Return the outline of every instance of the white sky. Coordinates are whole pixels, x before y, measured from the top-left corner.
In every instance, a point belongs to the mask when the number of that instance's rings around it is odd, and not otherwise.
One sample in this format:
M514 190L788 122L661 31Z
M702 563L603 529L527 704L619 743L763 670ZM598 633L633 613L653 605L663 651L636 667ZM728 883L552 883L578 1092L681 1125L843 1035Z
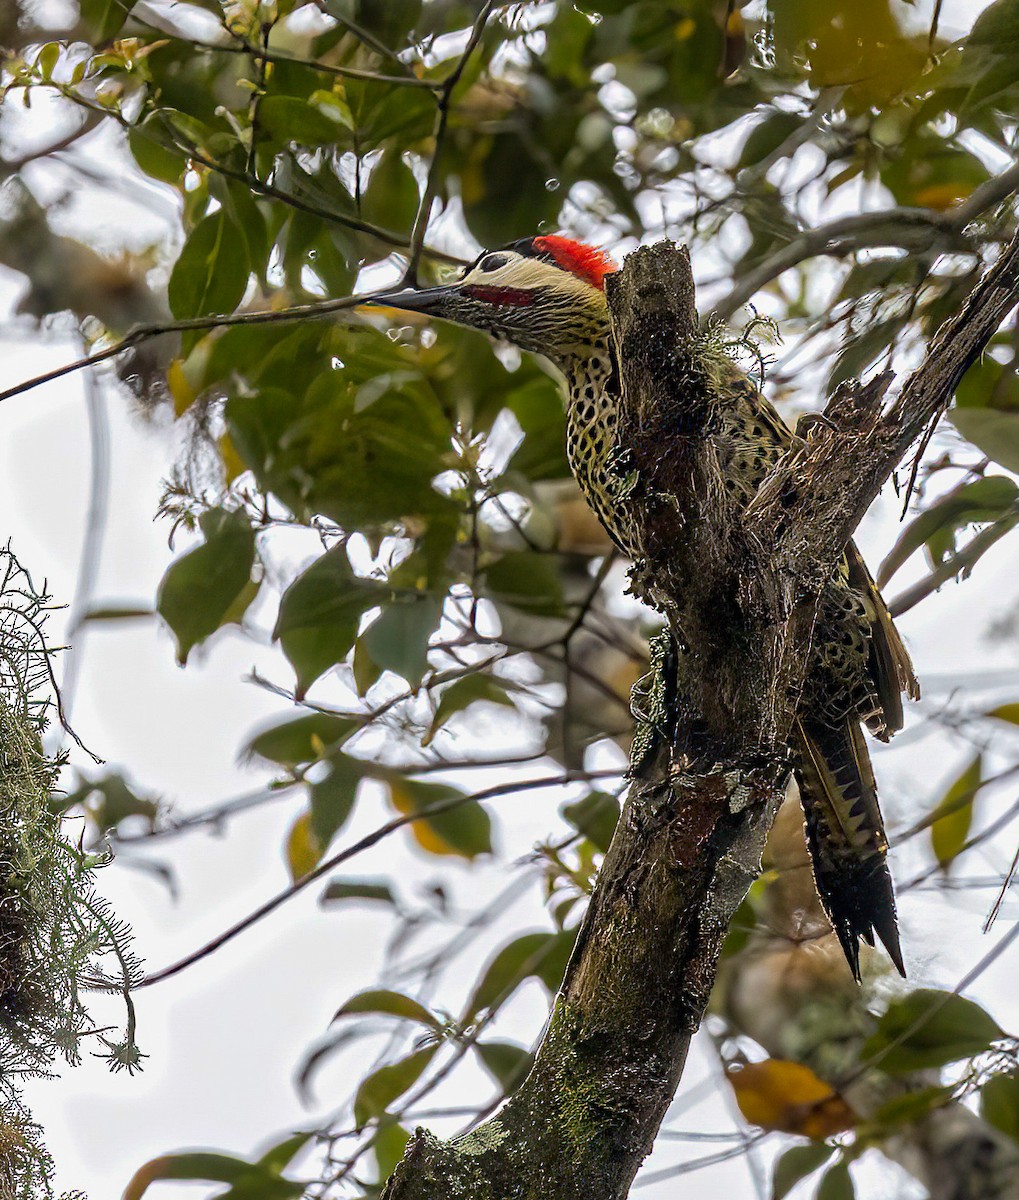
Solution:
M302 1109L291 1082L295 1067L345 997L376 982L388 917L357 906L322 913L313 888L195 969L137 995L140 1044L149 1057L141 1076L113 1075L91 1059L59 1081L32 1085L28 1096L58 1163L58 1185L83 1188L95 1200L116 1197L138 1165L160 1153L198 1145L246 1154L289 1130L314 1125L343 1096L364 1059L351 1052L333 1060L317 1079L320 1110ZM162 793L183 813L256 788L267 774L235 762L238 748L258 722L286 715L284 703L242 680L253 666L286 682L278 654L232 631L219 635L186 671L174 667L171 638L153 621L92 630L85 642L74 724L85 742L144 789ZM196 833L142 852L171 865L182 886L177 904L155 880L118 863L100 879L118 913L134 924L138 950L154 970L199 945L288 882L281 847L299 800L286 799L232 822L224 839ZM89 486L88 441L81 376L72 376L3 404L0 496L3 530L24 564L63 602L73 596ZM167 525L153 522L161 486L178 452L174 429L140 423L116 391L105 392L113 436L111 514L95 598L149 602L168 562ZM1008 541L982 561L968 586L951 586L900 622L933 707L946 700L937 677L961 671L1017 669L1018 642L987 642L986 628L1016 604L1014 552ZM902 901L903 939L912 982L951 986L991 945L979 932L990 895L963 891L948 898L911 894ZM915 741L905 735L897 748L877 751L877 768L891 828L906 826L961 765L968 750L944 734ZM84 188L65 221L87 224L94 243L126 235L134 246L164 234L159 214ZM5 386L79 355L73 339L31 336L24 321L0 318L0 385ZM554 808L566 796L530 793L494 804L507 862L554 828ZM403 833L354 864L347 874L391 874L406 897L440 874L440 865L415 854ZM1019 974L1011 957L993 967L974 990L1006 1029L1019 1027ZM531 984L497 1021L493 1035L530 1043L546 1015L543 994ZM505 884L509 869L440 864L464 910ZM869 561L877 563L895 538L896 500L884 496L864 523L860 539ZM737 1160L683 1180L689 1197L710 1196L727 1187L749 1196L746 1164ZM730 1129L728 1095L718 1091L682 1117L682 1128ZM1015 831L967 863L972 874L1002 872L1015 845ZM652 1169L710 1152L715 1146L672 1142L656 1148ZM384 818L378 798L362 803L340 843L353 841ZM455 1009L494 942L485 940L447 1001ZM942 22L965 27L982 5L948 0ZM548 928L538 906L531 902L500 927ZM923 864L914 844L893 855L897 876L906 879ZM0 271L0 314L12 310L21 284L15 276ZM695 1053L678 1100L711 1069L709 1055ZM210 1195L219 1190L156 1185L153 1196ZM675 1196L677 1184L666 1182L634 1193L652 1200ZM1000 811L1009 796L984 798L986 819ZM487 1077L476 1074L469 1094L487 1094ZM895 581L900 587L920 572L916 562ZM1012 901L996 934L1019 912ZM457 1084L439 1103L466 1094ZM1006 687L995 699L1019 699ZM897 1195L918 1194L905 1182Z

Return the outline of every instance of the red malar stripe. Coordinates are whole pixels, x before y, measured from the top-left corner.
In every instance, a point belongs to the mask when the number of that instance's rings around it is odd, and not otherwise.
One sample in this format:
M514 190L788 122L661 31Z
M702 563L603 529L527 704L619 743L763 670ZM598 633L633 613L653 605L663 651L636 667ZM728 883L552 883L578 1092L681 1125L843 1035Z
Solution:
M534 302L535 294L533 290L519 288L477 285L469 285L463 288L463 293L479 301L495 305L512 306L525 306Z

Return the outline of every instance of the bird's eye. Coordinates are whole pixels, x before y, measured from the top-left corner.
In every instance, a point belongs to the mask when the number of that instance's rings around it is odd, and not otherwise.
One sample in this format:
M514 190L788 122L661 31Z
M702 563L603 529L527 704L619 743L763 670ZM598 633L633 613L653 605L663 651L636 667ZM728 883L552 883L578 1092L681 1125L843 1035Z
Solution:
M490 272L498 269L505 265L508 261L508 256L500 254L488 254L478 262L478 269L484 272Z

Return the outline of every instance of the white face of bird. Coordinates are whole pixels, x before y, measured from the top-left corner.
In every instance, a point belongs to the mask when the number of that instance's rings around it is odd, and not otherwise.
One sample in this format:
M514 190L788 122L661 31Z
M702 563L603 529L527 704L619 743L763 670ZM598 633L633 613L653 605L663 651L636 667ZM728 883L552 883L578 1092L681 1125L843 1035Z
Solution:
M456 282L438 287L379 296L372 303L428 314L483 330L529 351L540 353L559 365L590 352L593 345L608 338L608 312L604 290L604 276L616 267L602 251L569 239L553 235L524 239L504 248L483 253Z

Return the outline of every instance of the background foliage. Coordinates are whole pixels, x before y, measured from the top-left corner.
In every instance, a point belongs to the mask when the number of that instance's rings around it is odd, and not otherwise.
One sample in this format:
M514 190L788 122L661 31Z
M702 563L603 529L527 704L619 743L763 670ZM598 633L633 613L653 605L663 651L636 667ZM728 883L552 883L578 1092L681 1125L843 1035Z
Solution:
M347 999L299 1073L305 1087L321 1064L363 1037L379 1050L320 1137L286 1137L257 1160L210 1153L172 1155L141 1168L129 1195L162 1178L216 1180L231 1197L299 1195L314 1178L334 1195L376 1196L427 1097L457 1095L457 1067L474 1059L494 1087L459 1117L486 1112L523 1077L530 1048L495 1036L497 1013L530 980L554 993L619 807L631 685L643 674L651 616L623 598L624 572L568 476L557 383L542 365L466 331L357 307L357 298L401 279L429 283L483 247L558 227L618 251L666 236L691 244L705 313L746 326L749 300L781 325L783 345L769 347L768 391L791 419L845 377L912 362L1015 226L1019 2L996 0L959 41L938 26L941 6L860 0L851 5L612 2L517 4L358 0L172 3L82 0L79 12L19 0L0 15L5 57L0 262L24 278L20 312L47 320L71 312L91 355L106 355L142 421L172 417L187 430L186 450L166 488L161 514L181 549L153 594L180 663L192 663L227 626L277 646L279 714L242 749L301 803L284 839L293 892L327 875L325 902L386 906L393 932L380 987ZM797 821L790 818L732 933L710 1033L752 1137L800 1137L774 1166L774 1197L809 1175L827 1200L853 1194L853 1162L869 1148L905 1163L900 1147L936 1113L976 1109L1000 1160L1015 1165L1019 1099L1015 1041L984 1011L951 991L894 989L876 972L862 995L845 986L805 876ZM1019 521L1019 341L1010 325L965 380L952 415L901 481L907 518L880 572L895 611L904 614L974 567ZM961 738L970 760L949 788L890 811L896 845L924 840L928 863L899 889L965 886L968 857L1011 820L1019 694L1007 687L921 708L914 737ZM347 875L346 861L406 825L423 855L474 862L499 855L499 796L579 782L507 887L543 889L546 927L485 943L498 896L457 931L441 884L426 911L407 911L397 880ZM109 177L138 172L175 199L180 224L151 253L110 256L61 230L39 181L50 158L98 146ZM86 771L61 805L86 816L91 838L159 837L218 815L172 816L113 773ZM383 797L389 820L362 842L343 837L364 797ZM481 941L486 960L474 980L457 978L459 956ZM24 103L50 137L23 149ZM92 610L91 621L139 617L124 607ZM695 1165L746 1150L742 1140Z

